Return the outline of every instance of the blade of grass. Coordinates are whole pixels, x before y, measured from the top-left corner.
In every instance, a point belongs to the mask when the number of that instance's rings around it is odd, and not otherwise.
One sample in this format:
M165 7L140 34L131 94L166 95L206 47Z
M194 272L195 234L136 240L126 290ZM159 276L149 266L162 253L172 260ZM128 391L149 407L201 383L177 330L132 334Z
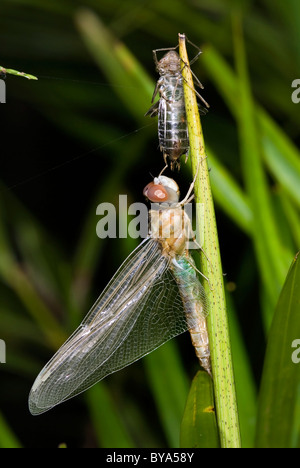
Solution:
M300 155L299 151L284 133L277 124L274 123L269 115L262 109L261 109L258 115L259 117L259 123L263 133L262 138L262 142L264 150L264 159L271 173L282 185L290 196L297 204L300 208Z
M280 238L278 234L276 222L272 208L267 180L262 163L260 142L258 136L258 131L247 67L240 14L237 10L233 15L233 25L235 54L238 76L238 87L240 107L240 111L237 117L239 129L240 143L244 177L252 208L255 215L253 219L252 232L257 261L260 268L263 284L266 290L271 304L275 305L278 297L287 267L283 258ZM272 317L265 314L264 318L267 329Z
M100 67L108 78L115 91L138 122L145 123L144 117L145 111L149 105L150 97L153 92L153 85L152 81L139 63L135 59L127 48L120 41L116 39L93 12L87 9L80 9L76 16L76 23L88 48Z
M105 383L99 381L99 383L90 388L86 394L85 397L88 403L92 420L100 447L111 448L133 448L134 444L125 428L124 427L121 421L114 403Z
M300 301L300 255L298 254L292 264L280 296L272 324L270 329L259 397L258 420L257 424L256 441L257 447L270 448L288 448L299 447L300 435L299 415L300 401L299 345L300 331L299 311Z
M197 204L196 209L200 211L200 204L204 204L204 213L203 228L204 237L203 248L206 254L201 256L202 271L209 281L203 283L210 300L211 308L208 318L208 325L211 354L212 370L214 385L217 417L221 446L226 448L239 447L241 443L232 363L224 287L220 254L215 215L212 197L202 129L199 116L196 96L193 90L193 84L192 75L188 66L182 65L182 70L187 117L190 142L192 166L194 175L199 170L195 185L195 197ZM179 35L179 51L183 64L189 64L185 44L185 35ZM200 212L198 219L202 219Z
M299 218L300 220L299 211L295 206L295 205L286 194L287 193L281 193L281 202L283 206L286 217L288 221L289 227L290 232L293 237L295 245L299 246L300 244L300 227Z
M144 358L147 373L151 387L153 395L155 399L160 419L164 428L165 435L168 441L170 447L179 447L179 430L183 412L189 387L188 380L181 362L180 355L173 339L157 350Z
M253 216L252 210L247 196L235 181L231 175L219 161L209 148L207 148L208 159L211 170L211 183L213 195L216 202L231 219L245 232L249 234L251 232L251 228Z

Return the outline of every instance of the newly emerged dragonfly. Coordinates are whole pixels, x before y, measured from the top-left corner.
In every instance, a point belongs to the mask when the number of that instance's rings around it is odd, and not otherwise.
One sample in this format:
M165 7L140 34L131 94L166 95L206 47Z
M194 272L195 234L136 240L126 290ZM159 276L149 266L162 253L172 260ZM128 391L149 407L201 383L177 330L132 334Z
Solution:
M186 248L190 233L190 221L183 208L189 199L192 190L192 186L184 200L179 202L179 190L174 180L161 175L143 189L145 196L158 206L158 210L150 210L151 221L149 234L124 262L109 283L79 327L63 345L41 371L34 383L29 396L29 409L33 415L40 414L84 391L108 375L132 363L157 348L168 340L189 329L198 356L203 367L210 373L210 360L208 338L206 326L207 303L204 290L197 276L196 268Z
M183 86L183 79L181 71L181 60L179 55L175 50L178 46L173 48L159 49L153 50L154 61L156 66L156 69L160 76L158 80L153 94L152 101L153 102L158 92L161 98L154 104L150 108L145 115L149 115L153 117L158 115L158 131L159 145L166 163L169 157L171 170L179 166L179 160L182 155L187 155L189 148L189 140ZM195 91L207 108L198 105L200 114L206 114L209 106L205 100L199 93ZM169 50L159 61L157 58L157 52ZM202 52L193 44L191 44L198 49L197 55L190 61L191 65ZM203 90L203 86L194 74L195 82Z

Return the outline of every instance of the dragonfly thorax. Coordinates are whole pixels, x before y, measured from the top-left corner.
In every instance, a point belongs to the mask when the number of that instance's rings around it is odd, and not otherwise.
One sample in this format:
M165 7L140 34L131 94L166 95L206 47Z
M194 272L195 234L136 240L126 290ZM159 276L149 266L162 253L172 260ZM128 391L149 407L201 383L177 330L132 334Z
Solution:
M150 233L151 237L157 239L161 246L163 255L174 257L177 255L182 255L186 249L189 238L190 226L190 221L187 215L181 207L177 206L178 207L172 207L161 210L150 210Z

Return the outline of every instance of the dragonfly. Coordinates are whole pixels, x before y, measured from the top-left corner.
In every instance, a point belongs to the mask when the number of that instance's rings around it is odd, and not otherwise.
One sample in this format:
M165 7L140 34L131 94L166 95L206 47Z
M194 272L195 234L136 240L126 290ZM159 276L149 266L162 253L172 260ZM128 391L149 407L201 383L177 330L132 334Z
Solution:
M173 48L153 49L153 55L156 69L160 76L156 84L152 98L152 104L156 96L159 92L160 99L152 105L145 115L149 115L152 117L158 116L158 135L160 149L163 153L164 160L167 165L167 157L170 161L170 167L173 171L174 167L180 168L179 158L183 155L187 155L189 150L189 139L186 114L183 85L183 79L181 71L181 58L175 49L179 46ZM197 95L206 106L198 105L200 114L206 115L209 105L205 99L196 91ZM191 64L195 62L201 53L198 47L189 41L192 45L198 49L197 55L191 60ZM157 57L157 52L168 51L159 61ZM193 73L197 85L203 90L203 85Z
M175 336L189 330L201 365L211 374L210 358L206 319L208 304L204 290L197 276L197 271L193 261L186 248L186 244L190 233L190 221L183 208L189 200L192 188L180 203L178 186L173 179L160 175L144 188L144 196L159 208L150 210L149 234L122 264L79 326L41 371L33 384L29 397L29 410L34 415L38 415L79 394L110 374L123 368L151 352Z

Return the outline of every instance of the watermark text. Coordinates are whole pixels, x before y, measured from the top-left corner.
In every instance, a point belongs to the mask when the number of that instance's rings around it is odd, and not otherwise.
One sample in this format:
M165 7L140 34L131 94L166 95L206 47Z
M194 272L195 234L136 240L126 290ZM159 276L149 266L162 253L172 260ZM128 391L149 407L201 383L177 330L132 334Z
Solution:
M300 101L300 79L294 79L292 83L292 88L296 88L292 93L291 98L293 103L298 104Z
M295 364L299 364L300 362L300 339L294 339L291 345L292 348L297 348L293 352L291 356L292 362Z
M6 84L4 80L0 79L0 103L6 103Z
M0 364L2 363L6 363L6 344L4 340L0 339Z
M143 239L152 233L160 233L156 236L165 239L176 237L181 237L183 231L189 242L187 248L192 249L199 248L199 245L203 245L204 239L204 230L203 226L204 214L204 205L199 203L195 211L195 205L191 203L185 204L183 208L183 216L181 216L181 208L169 206L164 206L156 204L151 204L150 212L153 215L149 217L149 213L147 205L143 203L133 203L128 206L127 199L127 195L120 194L119 197L119 204L117 208L112 203L102 203L97 206L96 215L100 217L96 226L96 234L100 239L111 238L130 238L134 239L141 238ZM196 226L193 230L192 221L193 217L196 221Z

